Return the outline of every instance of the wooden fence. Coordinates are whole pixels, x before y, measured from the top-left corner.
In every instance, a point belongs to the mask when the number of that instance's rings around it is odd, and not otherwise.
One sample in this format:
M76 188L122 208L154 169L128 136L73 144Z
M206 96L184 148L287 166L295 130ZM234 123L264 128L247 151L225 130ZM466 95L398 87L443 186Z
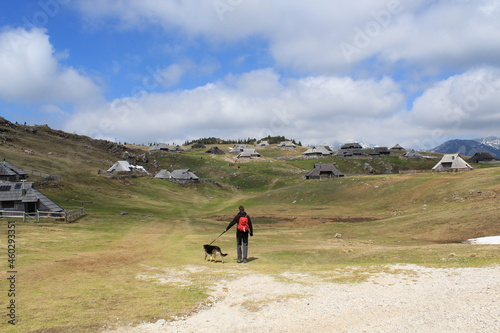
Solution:
M32 213L28 213L21 211L12 211L0 210L0 218L4 217L13 218L23 218L23 221L34 221L39 222L41 218L45 218L64 219L64 221L69 223L75 221L82 216L86 214L86 207L69 207L60 212L51 212L37 211Z
M68 222L72 222L85 215L86 213L86 208L84 207L69 207L65 209L65 221Z
M400 169L399 174L422 174L441 173L459 173L473 170L471 169L460 169L452 168L454 169L449 168L451 169L437 170L430 169L424 170L401 170Z

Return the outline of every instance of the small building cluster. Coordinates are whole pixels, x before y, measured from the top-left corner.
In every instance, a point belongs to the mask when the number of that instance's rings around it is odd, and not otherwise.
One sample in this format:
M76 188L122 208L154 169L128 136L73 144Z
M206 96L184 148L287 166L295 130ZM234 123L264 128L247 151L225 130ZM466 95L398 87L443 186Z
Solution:
M142 166L134 165L131 164L127 161L125 161L121 160L123 161L118 161L111 167L107 170L108 173L112 175L125 176L144 176L149 175L149 174L146 169Z
M412 149L408 150L397 144L390 148L386 147L363 148L361 144L356 142L347 142L334 152L329 146L314 146L301 153L305 159L314 159L327 157L364 158L389 156L393 153L401 158L410 159L417 159L430 158ZM437 171L467 170L472 168L469 163L500 163L500 160L487 153L478 153L466 162L457 154L447 154L428 172ZM188 168L170 171L163 169L153 177L180 183L196 183L200 181L199 177ZM321 179L346 176L335 167L335 163L315 163L313 169L305 174L305 179ZM150 175L143 166L133 165L126 161L117 161L107 172L111 174L122 175ZM237 159L255 159L262 156L255 148L250 148L245 144L236 144L228 150L228 154L235 154ZM172 147L165 144L157 144L148 150L172 151L176 152L183 151L181 147ZM25 176L21 171L11 168L12 172L4 172L6 177L12 177L12 179L18 179ZM212 146L204 153L215 155L223 155L227 153L216 146ZM295 149L296 145L291 141L283 141L276 145L276 148ZM256 143L254 147L269 147L269 141L262 140ZM190 149L206 149L206 145L199 143L194 143ZM0 164L0 170L5 169L5 164Z
M194 174L190 169L182 169L174 170L171 172L165 169L163 169L155 175L155 178L168 180L180 183L194 183L199 182L199 177Z
M178 145L174 146L170 146L164 143L159 143L152 145L148 150L148 152L154 152L158 151L169 152L181 152L185 151Z
M335 156L340 157L368 157L369 155L363 151L363 148L359 143L353 142L349 143L345 143L335 154Z
M247 144L238 144L229 149L229 153L233 154L237 154L237 158L239 159L243 158L244 159L251 159L261 157L261 154L256 151L255 149L251 148L247 148Z

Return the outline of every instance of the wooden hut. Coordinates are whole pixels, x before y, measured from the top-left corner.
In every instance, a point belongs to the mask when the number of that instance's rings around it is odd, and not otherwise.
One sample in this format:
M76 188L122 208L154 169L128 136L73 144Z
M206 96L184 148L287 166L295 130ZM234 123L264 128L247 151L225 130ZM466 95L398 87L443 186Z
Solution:
M345 175L335 167L333 163L316 163L311 171L306 174L306 179L319 179L337 177L344 177Z
M322 146L318 147L313 147L309 149L303 153L301 154L305 157L310 158L327 157L332 155L332 152L329 148Z
M0 180L7 181L17 181L22 180L27 178L27 173L23 170L14 166L6 161L2 161L1 163L0 161Z
M479 152L474 154L471 158L466 161L469 163L487 163L489 164L500 163L500 159L495 158L491 153L487 152Z
M442 157L442 158L432 169L436 171L449 171L457 170L455 171L471 170L472 168L466 161L461 158L460 154L447 154Z
M39 191L33 187L33 182L21 182L0 182L0 211L13 211L29 213L34 213L38 211L49 212L62 212L63 208L59 206Z
M220 155L222 155L226 153L217 147L212 147L205 152L205 153L209 154Z

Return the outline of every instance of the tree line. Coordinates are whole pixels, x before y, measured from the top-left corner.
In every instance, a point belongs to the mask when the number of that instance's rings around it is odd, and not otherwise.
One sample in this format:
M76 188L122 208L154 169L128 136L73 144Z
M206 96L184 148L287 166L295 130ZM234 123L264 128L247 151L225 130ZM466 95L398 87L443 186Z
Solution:
M256 138L238 139L234 139L224 140L219 138L211 137L205 138L201 138L194 140L190 140L192 141L187 140L184 142L184 146L187 146L198 143L201 144L249 144L249 145L257 143L257 142L266 141L270 144L278 144L284 141L290 141L297 145L301 146L302 145L300 141L298 143L293 139L288 139L283 136L272 136L268 135L270 136L257 140Z

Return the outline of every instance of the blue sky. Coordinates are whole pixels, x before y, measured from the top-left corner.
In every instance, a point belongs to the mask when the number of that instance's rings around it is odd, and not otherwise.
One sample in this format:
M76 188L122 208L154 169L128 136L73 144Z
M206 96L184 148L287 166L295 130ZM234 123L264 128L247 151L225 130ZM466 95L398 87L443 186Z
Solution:
M331 144L353 140L384 146L399 144L411 148L431 148L450 138L473 138L500 134L500 3L495 0L372 0L334 1L194 0L176 1L142 0L39 0L0 2L0 90L0 115L15 123L46 124L54 128L98 138L139 143L161 142L178 143L202 137L240 138L282 135L310 144Z

